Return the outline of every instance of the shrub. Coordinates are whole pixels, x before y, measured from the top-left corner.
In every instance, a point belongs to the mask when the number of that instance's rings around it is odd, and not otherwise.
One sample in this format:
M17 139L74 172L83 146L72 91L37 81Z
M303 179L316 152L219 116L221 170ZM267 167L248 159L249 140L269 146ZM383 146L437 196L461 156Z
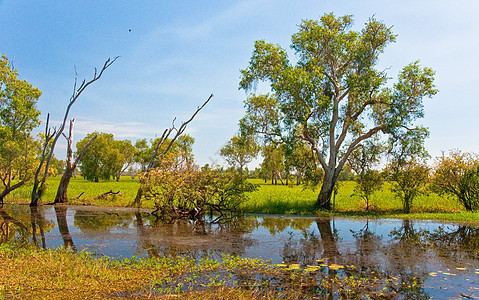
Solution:
M437 192L441 194L450 194L456 196L460 203L469 211L473 211L479 209L479 161L477 155L472 153L463 153L459 150L453 150L449 152L449 157L444 156L444 155L436 159L434 170L433 183L432 188Z
M235 171L230 171L226 172L222 170L206 168L200 169L194 166L187 166L183 168L167 169L159 169L153 170L143 175L144 185L142 186L143 192L143 196L148 200L154 200L156 208L155 213L162 218L177 218L202 219L206 212L217 213L221 218L226 213L237 212L240 204L248 199L244 192L251 192L256 190L257 186L246 181L247 176Z
M425 193L429 177L430 168L425 164L413 159L406 161L395 161L388 166L387 171L389 177L393 180L391 188L395 195L402 200L404 213L410 213L414 198L417 196Z

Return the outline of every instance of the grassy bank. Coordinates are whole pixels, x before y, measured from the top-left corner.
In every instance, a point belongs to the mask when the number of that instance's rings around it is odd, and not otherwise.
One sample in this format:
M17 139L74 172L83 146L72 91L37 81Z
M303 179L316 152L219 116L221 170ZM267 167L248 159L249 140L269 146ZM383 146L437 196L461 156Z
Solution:
M76 178L72 178L68 189L69 203L76 205L93 205L102 206L125 207L129 205L133 200L137 193L139 185L138 179L133 179L128 176L122 176L119 182L113 181L108 181L92 182L85 179L78 175ZM30 203L32 185L26 185L19 189L14 191L6 197L6 202L19 203ZM54 201L60 180L60 175L47 180L48 187L45 194L40 201L43 203L50 203ZM153 208L154 203L145 202L142 207ZM119 192L118 194L103 196L102 195L112 190L115 193Z
M308 266L292 265L276 265L257 259L247 259L234 256L225 256L219 261L207 258L195 259L187 257L135 258L120 260L112 260L108 258L95 259L88 252L74 253L66 249L50 250L42 250L35 247L19 247L9 244L2 244L0 250L0 299L126 299L293 299L316 298L355 298L367 294L373 298L422 293L422 287L417 283L403 282L397 278L383 273L359 271L353 266L343 266L320 261L315 265Z
M436 219L479 222L479 212L466 212L453 197L440 196L434 193L418 196L414 201L411 215L402 213L402 202L391 191L391 183L386 183L381 191L374 194L370 204L370 211L366 213L366 202L354 192L355 182L341 182L339 190L333 202L333 212L317 212L314 206L320 189L314 190L295 185L291 186L276 185L256 179L251 181L259 185L259 190L249 194L250 198L242 207L246 212L255 213L290 214L306 214L328 216L361 217L401 218L422 219Z
M354 193L355 182L342 182L333 203L335 209L331 213L317 212L314 205L319 191L294 185L290 186L276 185L256 179L250 181L259 185L259 190L249 194L249 200L240 207L246 212L253 213L285 214L334 215L349 217L376 217L399 218L438 219L479 222L479 213L466 212L454 198L442 196L432 193L417 197L414 201L411 214L401 214L402 203L391 191L389 182L385 184L382 190L374 194L370 204L370 212L365 212L366 204L364 200ZM91 182L79 177L72 178L68 192L71 204L126 207L131 203L136 195L139 185L138 180L124 175L119 182L112 181L106 182ZM13 192L6 198L6 202L15 203L30 203L31 186L27 185ZM59 176L48 179L48 188L41 202L46 203L53 202L60 179ZM154 202L143 202L142 206L146 208L154 208ZM110 191L119 192L119 194L102 197L101 195Z

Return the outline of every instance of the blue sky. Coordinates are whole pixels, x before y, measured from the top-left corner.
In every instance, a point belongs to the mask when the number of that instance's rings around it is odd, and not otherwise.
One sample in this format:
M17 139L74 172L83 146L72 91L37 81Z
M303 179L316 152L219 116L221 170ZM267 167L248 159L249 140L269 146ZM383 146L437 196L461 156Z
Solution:
M39 88L43 93L38 105L44 120L48 112L53 120L59 122L72 92L76 66L79 78L91 78L95 67L101 67L108 57L121 56L106 72L103 77L87 90L73 107L70 116L76 118L75 143L94 130L113 133L116 139L128 139L153 138L170 125L175 116L179 125L213 92L214 98L189 126L187 132L196 139L194 153L200 164L223 161L218 155L222 146L236 133L238 120L243 116L244 91L238 90L240 71L248 65L255 40L263 39L288 49L291 57L295 54L289 49L291 34L295 33L302 19L317 19L325 13L333 12L337 15L353 14L357 30L372 16L393 27L397 42L389 46L381 58L380 68L388 69L389 76L395 77L401 68L411 62L419 59L422 65L432 67L436 72L436 84L439 92L432 100L426 99L426 116L420 123L430 128L431 134L426 145L432 157L441 155L441 151L458 148L464 151L479 152L479 141L477 131L479 127L478 76L479 23L477 17L479 1L410 0L290 1L286 0L242 1L52 1L0 0L0 52L12 60L21 77ZM65 141L59 141L57 157L64 160Z

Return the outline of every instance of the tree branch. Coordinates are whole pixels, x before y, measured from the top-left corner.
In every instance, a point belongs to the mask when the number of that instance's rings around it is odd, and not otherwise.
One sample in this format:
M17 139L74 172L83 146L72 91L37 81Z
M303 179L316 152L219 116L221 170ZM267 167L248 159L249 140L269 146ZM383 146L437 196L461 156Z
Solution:
M369 138L378 132L382 130L383 130L383 126L381 125L370 129L366 134L361 135L352 142L338 164L338 168L341 170L348 158L351 154L363 140Z
M74 162L73 167L74 169L77 166L83 155L86 150L91 144L98 136L99 135L95 135L84 145L76 158Z

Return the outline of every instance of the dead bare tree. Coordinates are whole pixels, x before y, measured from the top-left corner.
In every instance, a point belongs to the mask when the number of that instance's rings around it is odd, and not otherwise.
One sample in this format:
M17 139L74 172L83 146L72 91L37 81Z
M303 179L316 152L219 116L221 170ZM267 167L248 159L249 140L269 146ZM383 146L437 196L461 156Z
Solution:
M73 128L75 119L71 119L70 121L69 134L68 138L64 133L63 135L67 141L67 152L66 165L65 170L61 178L58 188L54 203L68 203L68 197L67 193L69 184L75 170L85 151L97 137L98 135L93 136L83 148L79 152L73 161Z
M183 122L179 128L176 128L174 124L176 118L173 120L171 128L165 130L156 145L155 149L152 154L148 165L144 173L147 173L151 170L155 168L158 162L170 149L173 144L176 140L185 130L187 126L195 117L204 106L210 101L214 94L211 94L208 98L195 112L187 121ZM142 186L144 183L140 178L140 186L138 190L137 194L132 205L139 207L141 203L141 199L143 194ZM171 138L167 147L158 156L158 153L161 147L169 137L173 131L176 131L175 135Z
M77 89L78 75L75 70L75 76L73 92L68 105L61 125L58 129L56 128L50 129L48 123L49 116L48 114L45 134L45 138L43 146L42 156L38 167L35 174L30 206L37 206L39 198L40 199L45 188L44 184L45 184L51 159L57 142L59 138L63 133L68 117L69 112L72 106L87 87L99 79L100 79L104 71L114 63L119 58L117 57L107 59L99 73L95 67L94 77L88 82L84 79ZM43 164L45 164L44 172L41 181L39 177L42 170Z

